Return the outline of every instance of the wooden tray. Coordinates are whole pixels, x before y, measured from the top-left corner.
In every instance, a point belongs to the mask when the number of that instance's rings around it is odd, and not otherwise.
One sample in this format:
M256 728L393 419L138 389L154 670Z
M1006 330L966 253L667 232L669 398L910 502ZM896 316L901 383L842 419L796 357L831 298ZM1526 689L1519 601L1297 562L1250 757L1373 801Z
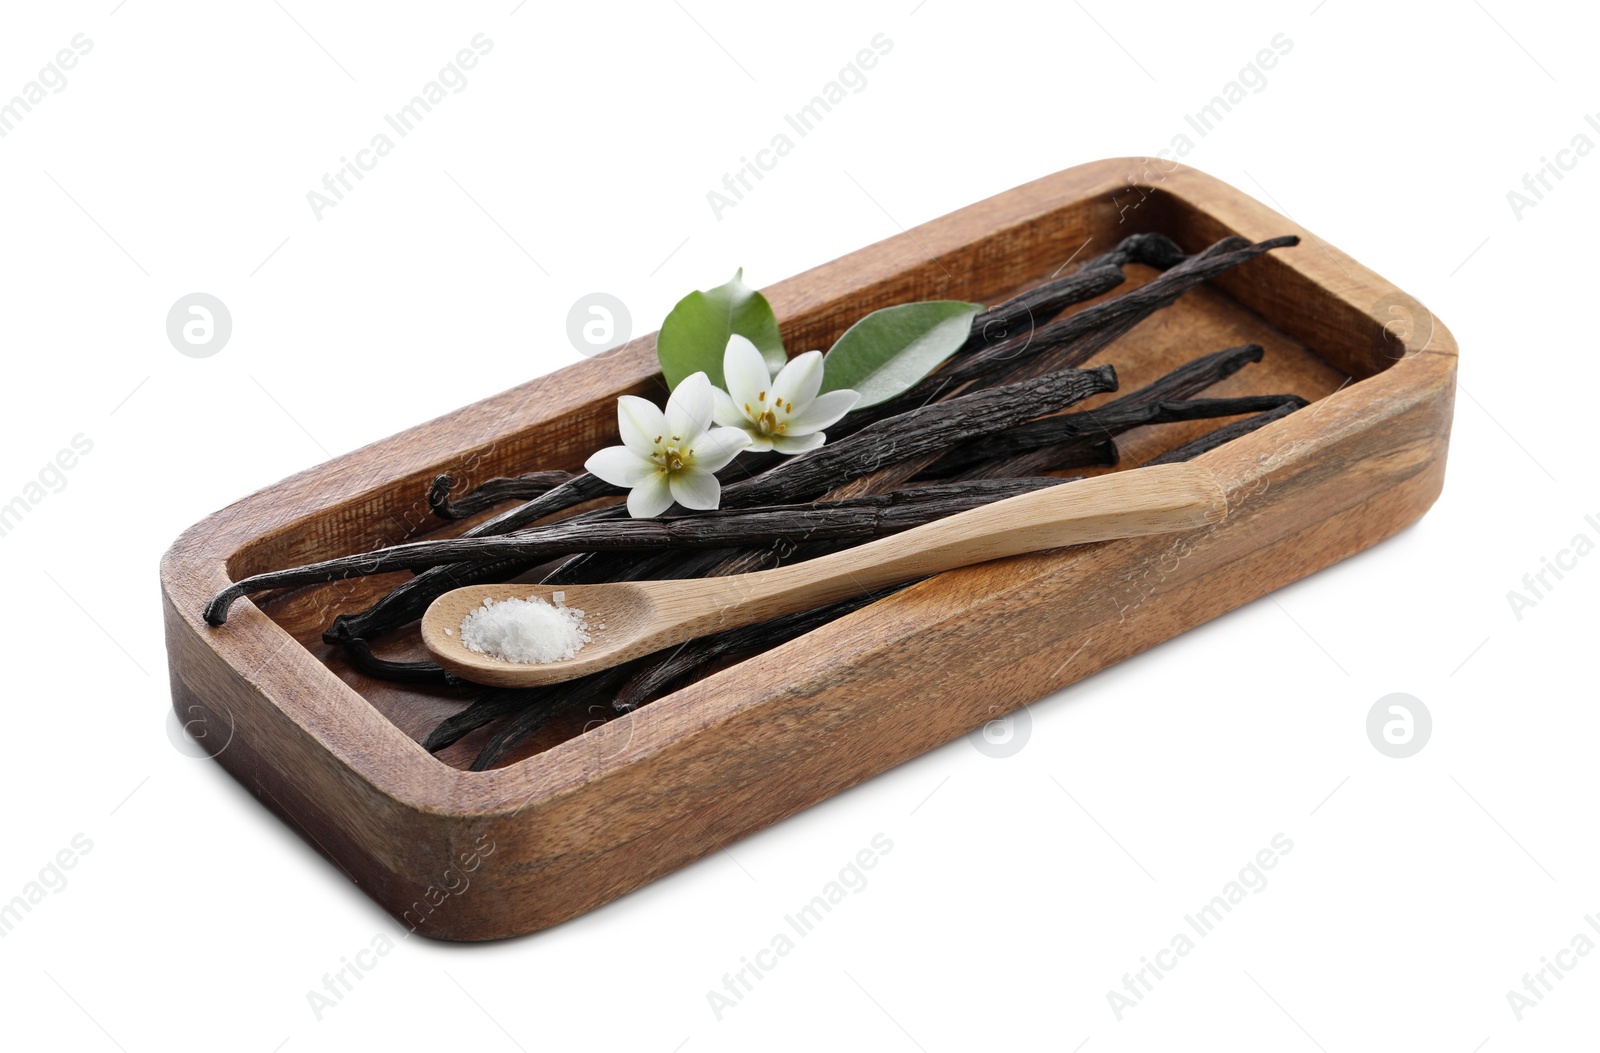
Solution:
M360 607L401 579L393 574L238 603L226 627L206 627L200 609L226 582L254 572L341 555L437 531L422 495L439 472L470 482L537 468L577 467L592 450L615 441L615 397L628 392L661 398L652 335L291 477L211 516L178 538L160 566L174 706L186 723L205 720L206 742L227 769L402 922L431 937L473 941L531 932L575 916L1082 677L1378 542L1421 516L1442 488L1456 374L1456 344L1416 301L1291 221L1203 173L1139 158L1084 165L1019 187L766 289L791 349L824 347L857 317L888 304L947 297L993 303L1139 231L1162 231L1192 252L1232 233L1252 240L1298 232L1304 243L1244 265L1147 320L1099 357L1116 364L1126 393L1196 355L1254 340L1267 355L1206 394L1297 392L1315 404L1203 456L1230 492L1230 515L1223 524L1187 535L1134 539L1028 556L943 574L610 722L552 728L500 769L464 771L482 740L471 737L436 758L417 742L467 696L455 689L379 682L356 673L319 636L334 614ZM1198 424L1139 429L1121 441L1127 468L1204 430Z

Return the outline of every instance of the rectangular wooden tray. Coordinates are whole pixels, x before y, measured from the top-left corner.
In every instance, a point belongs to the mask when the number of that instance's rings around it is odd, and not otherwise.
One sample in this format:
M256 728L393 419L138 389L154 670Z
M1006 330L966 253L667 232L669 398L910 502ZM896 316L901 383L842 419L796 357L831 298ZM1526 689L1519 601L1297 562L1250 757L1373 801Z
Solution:
M615 438L615 398L626 392L661 397L652 335L296 475L212 515L179 537L160 565L173 698L183 722L203 721L216 759L403 923L433 937L474 941L526 933L566 920L1102 668L1378 542L1421 516L1442 488L1456 374L1455 341L1415 300L1281 215L1201 172L1144 159L1117 159L1076 167L996 196L766 289L791 349L825 347L857 317L892 303L950 297L993 303L1139 231L1165 232L1191 253L1223 237L1300 234L1305 241L1236 269L1144 322L1100 356L1117 366L1125 393L1198 354L1254 340L1267 356L1206 394L1294 391L1314 404L1202 456L1230 493L1227 521L1188 535L1133 539L1011 559L940 575L610 722L554 728L499 769L464 771L481 739L430 756L417 742L466 695L364 678L319 639L334 613L358 609L400 579L387 575L238 603L226 627L208 628L199 615L208 598L234 578L437 532L422 495L440 472L468 481L541 468L572 467ZM1138 429L1121 442L1129 468L1203 430L1201 424ZM470 870L471 894L451 895Z

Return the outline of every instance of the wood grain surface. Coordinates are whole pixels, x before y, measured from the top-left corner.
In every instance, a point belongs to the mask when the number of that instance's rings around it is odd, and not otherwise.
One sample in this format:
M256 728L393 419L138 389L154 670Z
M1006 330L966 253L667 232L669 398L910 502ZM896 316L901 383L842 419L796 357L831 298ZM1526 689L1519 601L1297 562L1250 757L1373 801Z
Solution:
M1116 365L1125 393L1203 352L1257 342L1267 354L1207 394L1298 393L1314 404L1200 457L1228 494L1228 518L1198 529L1013 557L941 574L587 732L582 721L551 727L494 771L462 771L483 741L472 735L436 758L416 742L467 697L461 690L366 679L319 640L332 615L362 607L401 578L391 574L239 602L227 626L208 628L199 613L213 592L242 575L466 528L432 519L424 496L434 476L448 471L464 484L532 469L575 468L592 450L615 442L615 396L663 397L651 335L294 476L231 505L182 534L161 562L173 704L185 722L204 719L219 762L378 902L419 934L473 941L526 933L566 920L1031 701L1386 538L1423 514L1443 485L1457 364L1454 339L1418 302L1288 219L1198 171L1141 157L1083 165L1011 190L766 289L792 350L823 347L865 312L907 300L957 298L993 303L1139 231L1162 231L1191 252L1232 233L1254 240L1297 232L1305 241L1245 265L1145 321L1099 357ZM1119 439L1125 470L1206 430L1196 422L1143 427ZM1128 288L1150 274L1131 266ZM420 653L414 637L395 657Z

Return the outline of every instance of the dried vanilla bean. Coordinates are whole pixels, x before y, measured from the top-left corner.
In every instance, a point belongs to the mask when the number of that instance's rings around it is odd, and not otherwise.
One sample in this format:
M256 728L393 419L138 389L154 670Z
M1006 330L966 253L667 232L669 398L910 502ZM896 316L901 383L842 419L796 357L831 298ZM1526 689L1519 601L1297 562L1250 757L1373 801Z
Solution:
M974 320L971 335L955 356L960 357L1046 324L1068 307L1102 295L1126 280L1120 268L1132 262L1166 270L1188 258L1181 248L1168 237L1153 232L1126 236L1112 251L1085 261L1080 268L1064 277L1054 277L980 313Z
M1225 425L1152 459L1149 464L1154 465L1186 461L1218 447L1231 440L1247 434L1305 407L1308 403L1303 399L1291 395L1291 401L1286 401L1277 407L1252 417Z
M552 687L517 689L491 689L484 692L463 710L441 721L420 744L427 752L437 752L450 746L469 733L502 717L553 699Z
M452 589L490 582L511 580L534 566L518 559L442 565L419 573L359 612L337 615L323 635L324 643L344 643L354 639L373 638L395 630L419 618L433 599Z
M1055 483L1052 478L1024 480L1008 479L979 484L916 487L884 495L813 504L728 508L696 514L652 518L570 519L505 535L425 540L244 578L225 589L212 603L224 617L227 602L251 592L313 584L390 571L494 560L523 560L534 564L574 552L691 547L722 547L739 544L834 539L863 539L884 536L963 510Z
M1226 239L1171 268L1142 286L1012 340L994 346L961 362L945 376L951 380L965 380L998 370L1004 380L1023 379L1041 369L1080 364L1154 312L1171 304L1185 293L1224 272L1277 248L1299 243L1296 236L1287 236L1250 244L1236 238ZM1053 359L1048 366L1034 363L1042 354L1070 347L1070 357Z
M1162 397L1161 391L1147 388L1093 410L1066 413L1036 421L959 447L940 458L918 478L931 479L955 478L975 466L1084 439L1105 440L1140 426L1250 414L1267 411L1296 396L1284 394L1207 399ZM1066 465L1051 457L1052 470L1084 466L1077 459ZM1060 451L1071 456L1075 451Z
M943 478L972 481L1006 477L1010 471L1034 470L1047 459L1051 471L1118 464L1120 454L1114 438L1124 432L1145 425L1182 422L1275 411L1285 406L1292 410L1306 405L1304 398L1290 394L1228 398L1179 400L1127 406L1109 414L1100 409L1083 415L1094 419L1083 423L1084 431L1057 439L1055 445L1035 459L1029 446L1047 436L1034 434L1021 443L1007 444L1004 454L996 446L994 458L974 458L978 462ZM1226 432L1227 424L1208 435Z
M437 752L450 746L469 733L511 714L538 710L547 719L571 705L604 701L610 710L610 695L635 669L637 663L627 663L571 681L531 688L505 689L489 689L465 709L441 722L422 742L422 747L429 752ZM544 723L529 724L526 734L537 731Z
M534 690L549 692L544 697L531 703L524 701L508 722L493 735L468 768L472 771L485 771L495 766L521 742L541 730L557 717L587 706L591 712L599 711L596 717L611 715L610 694L637 667L635 662L600 671L578 680Z
M842 601L829 606L727 631L690 642L673 650L663 659L649 662L628 678L618 691L613 704L617 713L628 712L667 692L679 681L719 659L763 652L804 634L913 584L909 582Z
M1056 279L977 315L970 336L949 362L909 390L878 405L853 412L828 430L835 441L882 420L954 394L974 377L952 378L949 373L954 363L966 362L986 349L1029 333L1068 307L1104 294L1126 280L1119 267L1128 262L1140 262L1166 267L1187 258L1171 240L1159 235L1132 235L1121 243L1117 250L1087 262L1082 269L1063 279ZM1053 369L1081 365L1087 354L1073 361L1051 359ZM982 375L989 367L979 366L973 375Z
M1100 447L1113 439L1118 430L1116 422L1127 414L1138 414L1154 403L1188 398L1233 374L1246 365L1260 361L1265 352L1260 345L1250 344L1205 355L1182 365L1143 388L1100 406L1071 416L1075 419L1047 424L1041 420L1012 430L1024 432L1024 442L1030 435L1054 439L1051 444L968 467L962 478L994 478L1012 474L1029 475L1084 466L1086 457L1100 457ZM942 458L929 467L929 477L942 477L941 467L946 459ZM953 460L967 456L964 451L954 450L944 456Z
M324 642L335 643L354 638L372 638L419 618L433 599L454 588L517 575L529 566L503 563L437 568L416 575L361 612L337 615L323 636ZM618 489L585 472L530 501L511 509L465 532L462 537L480 537L509 532L602 496L619 493ZM215 611L216 621L212 621L213 611L229 592L225 589L206 609L207 624L223 624L231 597Z
M427 683L449 683L450 679L446 671L435 663L423 661L411 662L399 662L381 658L372 653L368 640L356 638L345 642L344 651L354 667L364 674L396 682Z
M1059 370L1043 377L946 399L877 423L856 434L795 457L757 477L723 488L723 507L747 507L783 499L791 502L808 499L898 460L906 460L1052 413L1090 396L1116 390L1115 372L1109 365L1087 370Z
M1068 307L1097 297L1124 283L1127 278L1116 265L1101 265L1085 268L1063 278L1050 281L979 313L973 320L971 334L952 357L959 358L1031 330L1052 320Z
M514 477L490 479L455 501L448 499L454 481L450 475L441 475L436 478L428 493L428 502L435 515L442 519L457 520L469 518L498 504L511 500L525 501L542 496L550 490L571 480L576 473L555 470L528 473Z
M1135 262L1165 270L1189 258L1173 241L1161 234L1135 234L1123 239L1113 251L1089 260L1066 278L1052 279L976 316L970 337L946 365L905 393L876 406L853 412L828 430L831 437L840 438L874 423L955 393L973 378L948 379L952 364L964 361L974 354L1042 326L1068 307L1102 295L1126 281L1120 267ZM1072 361L1052 359L1052 365L1040 373L1081 364L1087 354ZM1247 244L1240 238L1219 246L1238 247Z
M1106 266L1122 267L1130 263L1137 263L1163 270L1167 270L1189 258L1182 248L1164 234L1151 232L1128 235L1112 251L1086 261L1081 270L1086 270Z

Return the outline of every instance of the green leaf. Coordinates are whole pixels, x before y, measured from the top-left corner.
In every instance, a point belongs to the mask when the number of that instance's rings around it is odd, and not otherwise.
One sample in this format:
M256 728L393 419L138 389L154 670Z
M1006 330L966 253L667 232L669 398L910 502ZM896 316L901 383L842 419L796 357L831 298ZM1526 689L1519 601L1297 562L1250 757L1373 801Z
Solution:
M858 391L862 397L855 410L870 406L901 394L926 376L960 347L968 338L973 318L984 309L983 305L959 301L930 301L883 308L862 318L841 336L825 356L822 392L848 388Z
M741 268L728 283L709 290L693 292L679 301L662 324L657 341L658 358L670 390L675 388L682 380L696 372L705 371L713 385L725 389L723 358L730 335L737 334L746 337L760 350L770 372L777 373L787 361L775 314L763 294L743 284Z

